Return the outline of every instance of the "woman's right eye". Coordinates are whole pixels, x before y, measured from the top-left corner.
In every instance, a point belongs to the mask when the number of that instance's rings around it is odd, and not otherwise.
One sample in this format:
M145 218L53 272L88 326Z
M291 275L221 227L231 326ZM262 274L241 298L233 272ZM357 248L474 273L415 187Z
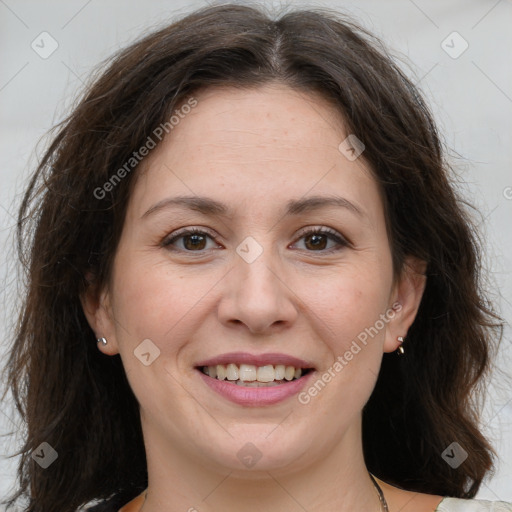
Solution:
M187 252L198 252L204 250L209 250L205 247L208 237L213 241L213 236L203 230L195 229L185 229L165 239L161 245L172 250L181 250ZM173 247L179 239L181 241L180 248Z

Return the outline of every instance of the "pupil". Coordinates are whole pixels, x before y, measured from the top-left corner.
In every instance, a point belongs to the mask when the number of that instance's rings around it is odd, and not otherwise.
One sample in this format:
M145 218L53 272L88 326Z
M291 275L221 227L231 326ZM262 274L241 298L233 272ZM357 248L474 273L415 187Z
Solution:
M312 234L314 235L309 235L306 239L306 245L308 242L307 243L308 239L310 241L314 239L315 241L312 242L313 247L319 248L325 248L325 235L324 235ZM323 240L319 240L322 239L323 237Z

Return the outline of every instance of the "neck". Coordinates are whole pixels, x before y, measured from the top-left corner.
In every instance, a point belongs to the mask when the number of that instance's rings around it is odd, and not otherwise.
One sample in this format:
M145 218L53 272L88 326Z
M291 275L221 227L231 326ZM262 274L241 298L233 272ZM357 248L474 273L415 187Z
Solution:
M256 467L243 471L238 468L220 467L209 463L202 458L195 459L193 452L172 448L154 431L144 437L155 442L146 443L148 470L148 491L141 512L212 512L220 510L243 510L247 512L260 512L264 510L291 510L314 512L353 512L357 511L378 512L382 510L378 494L364 463L361 440L360 421L347 430L336 446L325 447L325 452L314 459L306 450L299 460L291 461L288 467L278 467L257 471ZM148 424L142 427L147 433L151 429Z

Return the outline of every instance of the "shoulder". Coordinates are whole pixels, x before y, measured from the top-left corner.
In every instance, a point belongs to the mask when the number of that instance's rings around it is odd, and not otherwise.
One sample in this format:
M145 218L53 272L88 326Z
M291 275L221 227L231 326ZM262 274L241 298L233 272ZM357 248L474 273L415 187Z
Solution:
M445 497L438 506L435 512L512 512L512 503L500 501L491 501L472 499L462 499L447 497Z
M501 501L490 501L475 499L462 499L439 495L434 495L405 490L386 483L378 478L377 481L384 491L390 510L399 510L402 512L512 512L512 503Z

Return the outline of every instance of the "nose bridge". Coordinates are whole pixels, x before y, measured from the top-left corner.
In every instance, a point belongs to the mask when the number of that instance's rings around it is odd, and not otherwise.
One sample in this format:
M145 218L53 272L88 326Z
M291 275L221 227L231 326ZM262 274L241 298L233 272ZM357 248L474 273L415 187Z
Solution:
M237 284L237 294L238 298L253 303L253 305L263 305L263 300L268 305L270 301L277 302L280 292L280 287L275 274L271 269L278 264L268 235L263 241L264 236L259 236L260 242L251 236L243 240L236 249L237 254L236 263L238 276L240 280Z
M239 291L247 291L248 298L255 298L259 296L266 295L275 299L279 294L279 284L276 276L276 272L271 269L276 265L275 258L272 257L271 250L266 250L253 261L249 263L242 258L236 263L239 269L239 275L241 279Z
M238 245L234 259L234 271L228 276L230 292L223 298L219 313L223 322L243 323L253 332L261 332L278 323L290 322L296 317L296 310L291 299L291 292L278 276L280 264L276 251L269 245L271 237L259 236L259 241L254 237L247 237Z

